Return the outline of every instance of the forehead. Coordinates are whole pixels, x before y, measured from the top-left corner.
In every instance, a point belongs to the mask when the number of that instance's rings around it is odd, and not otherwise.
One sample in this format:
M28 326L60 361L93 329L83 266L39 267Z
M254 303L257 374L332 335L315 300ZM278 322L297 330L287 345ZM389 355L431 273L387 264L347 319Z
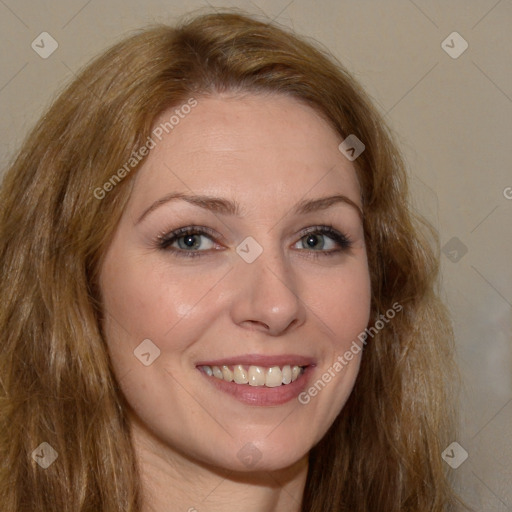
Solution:
M161 139L154 137L155 145L136 177L133 193L135 203L142 203L156 199L160 195L174 191L215 195L234 194L249 200L251 195L264 194L265 198L283 201L300 199L309 193L338 192L349 194L359 204L359 187L354 167L338 150L341 137L314 109L287 95L248 94L243 96L225 95L197 98L197 105L192 109L176 113L180 106L173 107L162 114L155 123L155 128L160 127Z

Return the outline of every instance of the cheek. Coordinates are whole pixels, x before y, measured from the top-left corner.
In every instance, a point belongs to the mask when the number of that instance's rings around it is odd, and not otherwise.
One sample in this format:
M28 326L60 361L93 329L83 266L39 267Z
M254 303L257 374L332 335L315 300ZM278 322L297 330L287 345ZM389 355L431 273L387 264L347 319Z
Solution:
M316 280L316 285L312 279L307 286L309 290L308 297L309 304L321 320L331 340L332 347L338 350L343 350L346 345L351 343L367 326L369 320L371 300L371 286L368 268L365 258L360 258L351 265L336 272Z
M310 408L312 427L323 435L335 419L345 404L354 386L359 370L362 354L361 343L358 337L367 328L370 314L371 296L370 278L366 260L361 257L357 262L324 280L321 287L310 287L313 291L309 297L311 308L319 319L318 326L323 332L322 336L325 343L325 356L322 366L318 368L315 377L303 394L299 395L299 402Z
M192 319L204 318L206 312L201 307L201 301L208 295L213 293L218 277L216 272L209 273L172 268L166 262L147 257L124 259L122 267L116 266L115 252L105 261L101 284L105 310L112 323L116 323L124 332L123 338L127 337L133 341L153 338L161 343L171 338L179 345L181 337L171 336L172 332L182 323L190 324Z

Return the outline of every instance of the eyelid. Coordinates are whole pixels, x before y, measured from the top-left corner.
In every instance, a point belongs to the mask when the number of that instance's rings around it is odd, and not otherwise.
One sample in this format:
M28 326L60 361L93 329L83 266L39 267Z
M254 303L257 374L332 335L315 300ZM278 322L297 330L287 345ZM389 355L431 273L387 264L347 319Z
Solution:
M312 250L309 252L317 253L332 254L338 252L345 251L351 248L353 244L351 237L330 225L324 224L326 225L319 225L308 227L301 231L299 240L305 236L316 233L327 236L340 246L338 250L322 251L316 251Z
M189 251L171 246L182 237L190 234L204 236L210 239L214 244L219 245L219 239L226 243L225 238L215 230L206 226L194 225L190 225L177 228L172 230L161 232L157 237L154 244L156 248L170 252L177 256L192 257L199 257L206 256L214 250L217 251L222 249L217 248L202 250L193 250ZM298 238L293 244L299 243L301 239L310 234L318 234L329 237L338 247L335 249L326 250L304 249L306 248L299 249L299 252L306 253L312 257L330 256L345 252L351 248L353 243L350 237L344 233L330 225L314 225L303 229L297 234Z
M177 228L168 230L161 231L158 237L160 239L168 237L169 238L173 236L182 235L188 234L192 232L195 233L206 234L218 237L222 237L222 235L215 230L209 227L200 225L188 225Z

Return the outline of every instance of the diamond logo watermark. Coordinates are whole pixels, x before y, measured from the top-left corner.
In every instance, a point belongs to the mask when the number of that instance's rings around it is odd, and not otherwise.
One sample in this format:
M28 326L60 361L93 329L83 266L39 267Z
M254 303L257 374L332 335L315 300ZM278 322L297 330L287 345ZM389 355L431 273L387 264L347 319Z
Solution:
M46 442L43 442L32 452L31 457L41 468L46 469L53 464L54 461L58 458L58 454L51 445Z
M236 248L236 252L242 259L248 263L252 263L262 254L263 250L262 246L252 237L250 236L244 239Z
M242 447L237 454L237 456L242 463L248 468L252 468L259 462L262 457L262 453L253 443L249 442Z
M458 59L467 49L469 45L467 41L457 32L453 31L441 44L442 49L453 59Z
M469 457L468 453L458 442L453 442L442 452L441 456L448 465L454 469L456 469Z
M443 246L442 251L451 262L456 263L468 252L467 246L457 237L453 237Z
M42 32L32 41L31 46L32 48L41 58L46 59L52 55L57 49L59 45L57 41L47 32Z
M343 140L338 147L340 151L349 161L353 161L361 155L365 149L364 143L354 134L351 134Z
M149 366L160 356L161 352L159 348L149 339L145 339L136 347L133 353L138 360L145 366Z

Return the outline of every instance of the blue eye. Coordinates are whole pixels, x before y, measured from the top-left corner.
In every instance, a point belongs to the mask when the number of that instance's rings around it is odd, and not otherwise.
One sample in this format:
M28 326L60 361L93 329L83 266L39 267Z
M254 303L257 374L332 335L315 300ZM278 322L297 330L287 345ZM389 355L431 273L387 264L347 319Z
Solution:
M202 234L188 234L176 238L176 240L169 246L174 246L182 250L207 250L212 248L214 244L212 240L206 237Z
M176 254L186 256L199 256L199 253L215 249L216 245L213 239L217 234L208 228L196 226L191 226L180 228L167 234L158 237L158 248L174 252Z
M311 233L301 238L299 242L297 242L296 249L298 244L301 244L302 248L310 250L331 250L336 248L336 243L325 235L318 233Z
M347 236L330 226L315 226L308 229L299 241L295 245L295 249L300 244L302 248L308 250L311 256L317 257L326 256L333 256L345 252L352 247L352 242Z
M216 242L221 236L212 229L201 226L186 226L159 236L156 242L158 248L171 252L178 256L193 257L205 256L207 252L221 248ZM293 249L305 250L313 256L329 256L346 251L352 246L351 240L345 235L329 226L313 226L304 231L300 239L293 245Z

